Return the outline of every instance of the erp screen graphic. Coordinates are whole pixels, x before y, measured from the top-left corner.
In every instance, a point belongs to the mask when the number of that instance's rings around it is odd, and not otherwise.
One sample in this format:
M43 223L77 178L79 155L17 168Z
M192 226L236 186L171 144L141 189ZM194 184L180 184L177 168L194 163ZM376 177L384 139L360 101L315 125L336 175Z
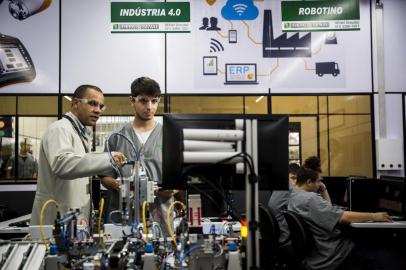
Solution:
M236 64L225 64L226 73L226 77L225 84L258 84L257 79L257 73L256 64L254 63L248 63L246 64L240 63Z
M28 52L24 46L19 39L10 36L4 35L0 33L0 87L4 86L8 84L22 82L27 82L31 81L35 78L36 74L35 68L30 56Z

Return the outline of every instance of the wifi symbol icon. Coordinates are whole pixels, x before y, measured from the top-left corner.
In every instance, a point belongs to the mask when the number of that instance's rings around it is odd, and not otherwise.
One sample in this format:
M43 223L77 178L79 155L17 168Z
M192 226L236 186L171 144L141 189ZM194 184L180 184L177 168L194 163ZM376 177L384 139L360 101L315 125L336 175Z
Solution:
M213 38L211 38L210 45L210 51L211 53L214 52L224 51L224 47L223 46L219 41Z
M240 16L244 13L248 6L244 4L240 3L239 3L237 4L236 4L232 6L237 14Z

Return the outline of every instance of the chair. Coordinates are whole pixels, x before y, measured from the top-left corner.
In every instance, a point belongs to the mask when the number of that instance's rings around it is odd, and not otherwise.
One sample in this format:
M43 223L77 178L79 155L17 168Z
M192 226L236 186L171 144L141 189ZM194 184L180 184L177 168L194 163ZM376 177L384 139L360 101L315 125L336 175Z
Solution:
M314 240L313 236L303 218L303 217L296 213L291 211L284 211L283 213L288 225L290 233L292 247L295 254L296 259L302 261L311 249L314 244Z
M288 270L297 270L303 268L300 261L295 258L295 254L290 243L285 243L283 244L279 243L280 232L280 228L277 219L274 214L270 211L268 207L259 204L259 223L260 235L261 235L259 244L260 246L260 263L261 269Z
M276 259L276 251L278 247L279 243L278 242L280 234L279 226L276 218L266 206L259 204L259 220L260 242L259 241L260 249L260 264L262 269L273 269L275 265Z

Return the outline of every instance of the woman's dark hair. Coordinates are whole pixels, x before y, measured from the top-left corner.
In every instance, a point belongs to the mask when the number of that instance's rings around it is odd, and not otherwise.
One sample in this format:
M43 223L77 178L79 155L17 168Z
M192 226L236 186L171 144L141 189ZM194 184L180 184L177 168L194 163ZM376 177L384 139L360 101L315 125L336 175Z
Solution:
M315 171L309 168L302 167L298 170L297 175L297 184L305 184L308 179L309 179L313 182L317 180L318 178L318 172Z
M320 159L316 156L309 156L305 161L303 165L306 168L308 168L315 171L320 173L322 172L321 167L321 163Z

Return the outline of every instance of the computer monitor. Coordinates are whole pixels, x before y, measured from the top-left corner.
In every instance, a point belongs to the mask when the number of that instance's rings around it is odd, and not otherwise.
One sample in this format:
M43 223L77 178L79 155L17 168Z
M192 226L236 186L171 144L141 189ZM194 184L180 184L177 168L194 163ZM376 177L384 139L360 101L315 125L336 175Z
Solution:
M339 206L346 207L347 205L347 198L345 198L346 194L347 186L347 177L331 176L322 176L322 181L325 185L329 193L331 200L332 203Z
M347 187L346 194L347 196L348 210L352 211L365 212L374 212L378 211L378 204L380 189L380 184L378 179L369 178L365 178L349 177L347 180Z
M378 180L380 184L380 190L378 203L378 207L380 211L387 211L390 215L405 216L405 187L404 183L406 178L400 178L382 177Z
M187 189L190 184L199 184L199 188L217 188L235 190L245 190L245 174L237 169L238 165L220 161L225 159L220 157L232 156L247 150L245 144L248 132L244 131L245 124L241 127L242 120L257 120L257 138L253 138L258 147L258 163L259 189L266 190L288 190L288 117L284 115L253 115L223 114L219 115L191 114L165 114L163 118L163 172L162 187L168 189ZM191 128L197 140L189 140ZM208 153L207 148L212 148L213 152ZM248 171L246 162L243 170ZM214 141L212 136L221 138Z

